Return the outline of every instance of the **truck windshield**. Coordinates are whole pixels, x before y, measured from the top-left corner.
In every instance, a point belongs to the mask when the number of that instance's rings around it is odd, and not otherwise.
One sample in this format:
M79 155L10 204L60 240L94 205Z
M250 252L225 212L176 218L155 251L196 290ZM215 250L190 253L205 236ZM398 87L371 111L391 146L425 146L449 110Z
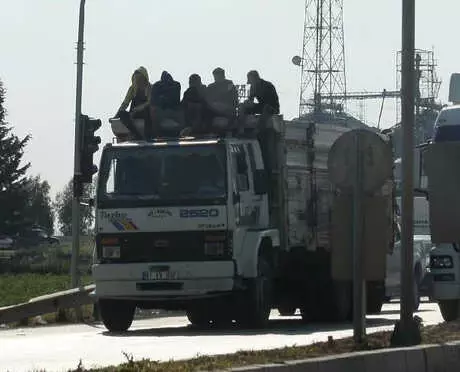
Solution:
M209 203L212 199L214 204L220 199L225 199L226 194L225 149L222 145L215 145L159 146L136 148L117 148L107 149L102 157L98 188L98 201L128 201L139 200L148 201L148 204L186 204L187 200L196 203L204 202Z

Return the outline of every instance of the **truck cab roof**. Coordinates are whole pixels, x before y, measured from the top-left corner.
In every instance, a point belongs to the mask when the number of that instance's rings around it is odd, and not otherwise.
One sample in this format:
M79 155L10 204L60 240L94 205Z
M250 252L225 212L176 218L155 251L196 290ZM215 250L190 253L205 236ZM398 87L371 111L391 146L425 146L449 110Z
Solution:
M119 143L113 144L106 144L106 147L115 148L149 147L181 146L196 145L209 145L221 143L233 144L242 143L252 142L257 140L256 138L252 138L226 137L181 137L179 138L160 138L150 141L127 141Z

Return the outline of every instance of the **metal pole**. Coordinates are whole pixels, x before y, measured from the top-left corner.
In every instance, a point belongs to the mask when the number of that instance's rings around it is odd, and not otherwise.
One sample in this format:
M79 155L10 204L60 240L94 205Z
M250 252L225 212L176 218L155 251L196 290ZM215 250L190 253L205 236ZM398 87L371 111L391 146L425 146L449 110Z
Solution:
M353 314L354 339L356 344L361 344L364 340L366 331L365 326L365 284L363 272L363 186L363 178L362 155L360 139L360 134L358 131L355 135L356 176L353 199L353 296L354 300L353 305Z
M414 14L415 0L403 0L403 17L402 72L402 124L403 134L402 169L402 229L401 280L402 286L401 313L401 321L403 326L407 326L412 318L413 310L412 302L413 264L413 168L414 134L415 118L414 113L415 93L414 88L415 84L414 77L414 35L415 23Z
M79 255L80 212L79 195L76 192L75 182L81 175L80 164L81 130L80 124L82 93L83 58L84 44L84 20L85 0L81 0L80 4L79 17L78 39L77 48L77 68L76 87L75 132L74 165L74 175L73 179L74 185L74 191L72 205L72 246L71 269L71 283L73 288L78 287L79 283L78 267Z
M392 340L393 345L407 346L420 343L420 329L413 317L414 305L413 296L414 284L413 265L413 180L414 158L415 95L414 87L415 83L414 57L415 41L415 0L403 0L402 39L402 110L401 115L403 135L402 168L402 196L401 231L401 284L402 292L400 310L400 322L396 325Z

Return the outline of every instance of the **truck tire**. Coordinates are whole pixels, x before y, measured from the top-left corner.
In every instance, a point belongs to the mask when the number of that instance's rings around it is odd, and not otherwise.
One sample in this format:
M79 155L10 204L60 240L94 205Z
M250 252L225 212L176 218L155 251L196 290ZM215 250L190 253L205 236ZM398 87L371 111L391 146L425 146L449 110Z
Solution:
M284 306L280 307L278 307L278 312L279 312L281 316L291 316L295 315L296 309L297 311L296 307Z
M321 288L314 296L306 298L304 305L301 309L302 320L305 322L347 322L352 320L352 285L350 282L334 281L330 281L330 283Z
M263 328L267 326L271 310L273 290L273 269L267 256L265 255L259 256L257 268L258 274L257 278L250 280L247 290L243 292L242 302L238 311L237 324L246 328Z
M128 330L133 322L135 310L135 305L131 303L125 301L113 300L107 300L101 299L98 301L100 314L103 323L109 332L124 332Z
M414 299L413 297L414 305L414 311L418 311L418 310L420 306L420 298L419 289L419 285L416 279L414 279L414 286L413 293Z
M210 325L210 320L207 314L203 312L198 309L188 309L186 312L187 317L193 327L198 328L208 328Z
M460 311L460 300L443 300L439 301L439 306L443 319L447 322L449 322L454 321L459 319Z
M414 272L414 276L413 291L414 311L418 311L420 304L420 284L422 279L421 276L421 271L419 266L417 266Z
M382 309L383 304L385 300L385 286L379 282L366 282L366 314L380 314Z
M334 284L334 311L332 320L340 322L347 321L352 321L353 315L353 300L352 293L353 295L352 287L352 283L347 282L335 281Z

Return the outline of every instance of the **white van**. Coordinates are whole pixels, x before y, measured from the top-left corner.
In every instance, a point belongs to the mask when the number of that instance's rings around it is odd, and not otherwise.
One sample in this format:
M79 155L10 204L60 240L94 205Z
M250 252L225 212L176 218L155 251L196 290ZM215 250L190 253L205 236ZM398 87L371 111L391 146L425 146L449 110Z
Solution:
M433 142L460 141L460 73L455 73L451 75L449 91L449 100L454 105L444 107L439 113L434 125Z
M438 302L444 320L451 321L460 319L460 248L458 243L449 242L455 235L452 231L460 230L460 222L455 217L455 213L458 203L456 197L458 193L458 173L457 160L458 156L454 156L450 164L435 163L433 169L437 167L446 169L453 175L449 181L434 173L432 177L437 181L441 180L443 182L432 182L432 189L436 183L436 202L442 201L438 207L431 204L432 214L431 213L433 231L441 231L433 235L447 236L436 240L446 240L445 241L437 243L430 253L430 263L429 268L431 279L431 298ZM442 109L435 122L433 138L433 143L460 141L460 73L451 74L449 93L449 101L453 104ZM447 154L458 154L458 149L451 146L445 146ZM445 195L447 200L441 200L439 195ZM434 202L432 197L430 203ZM442 209L442 205L447 206ZM450 208L455 210L447 210Z

